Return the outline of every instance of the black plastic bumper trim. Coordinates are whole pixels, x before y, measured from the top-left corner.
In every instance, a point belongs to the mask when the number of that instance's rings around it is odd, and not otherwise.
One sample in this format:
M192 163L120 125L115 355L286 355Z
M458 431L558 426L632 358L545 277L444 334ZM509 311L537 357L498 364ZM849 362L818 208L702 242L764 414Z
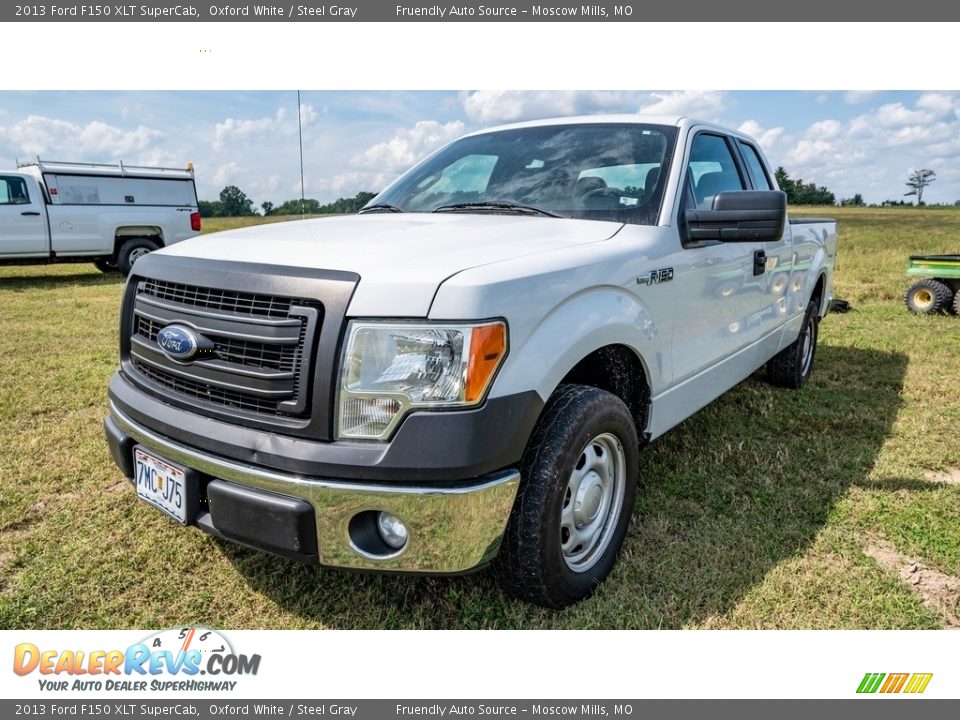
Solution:
M315 514L312 506L302 499L280 495L246 487L214 478L205 486L209 511L197 517L196 524L200 529L228 540L285 557L312 564L317 563L317 543Z
M177 408L142 392L117 372L110 381L109 395L120 411L137 423L174 441L227 458L294 474L352 480L411 482L443 481L454 482L472 479L514 465L520 460L543 406L543 401L535 391L489 399L479 408L452 412L417 412L407 416L389 443L347 441L321 442L227 423Z

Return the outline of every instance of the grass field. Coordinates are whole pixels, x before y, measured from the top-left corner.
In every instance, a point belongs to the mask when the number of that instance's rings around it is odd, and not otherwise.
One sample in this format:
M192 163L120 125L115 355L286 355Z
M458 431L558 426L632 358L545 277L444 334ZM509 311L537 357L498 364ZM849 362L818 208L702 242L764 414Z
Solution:
M506 599L486 573L453 580L371 576L307 567L215 541L197 530L184 531L138 501L110 459L101 431L107 381L117 363L117 316L122 280L84 265L0 269L0 628L155 628L192 622L219 628L935 628L960 625L960 317L914 317L901 305L907 254L960 251L960 212L906 209L831 209L842 223L836 294L853 302L854 312L826 318L813 382L799 394L775 389L752 378L650 446L641 457L642 486L631 530L617 569L592 599L562 613L548 612Z

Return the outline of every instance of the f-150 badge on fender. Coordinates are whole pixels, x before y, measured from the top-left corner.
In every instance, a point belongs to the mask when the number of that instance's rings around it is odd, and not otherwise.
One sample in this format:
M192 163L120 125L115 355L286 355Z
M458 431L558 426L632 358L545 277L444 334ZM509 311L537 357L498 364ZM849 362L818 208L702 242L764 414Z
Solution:
M649 274L639 276L637 279L638 284L654 285L672 280L674 275L674 269L670 267L650 271Z

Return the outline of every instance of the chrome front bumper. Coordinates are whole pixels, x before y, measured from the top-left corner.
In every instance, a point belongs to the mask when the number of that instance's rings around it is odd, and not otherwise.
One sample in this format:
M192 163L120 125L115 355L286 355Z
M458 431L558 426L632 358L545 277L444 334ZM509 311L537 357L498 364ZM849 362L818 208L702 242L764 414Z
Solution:
M486 476L468 485L449 486L369 485L326 478L297 476L229 460L170 440L131 420L110 402L110 418L117 429L135 443L164 458L196 471L205 477L219 479L245 487L306 501L315 512L318 562L326 566L391 571L440 574L464 572L489 562L497 553L519 484L520 476L516 470L506 470ZM400 518L408 528L409 540L401 550L390 554L375 554L360 548L351 532L351 521L363 512L386 511Z

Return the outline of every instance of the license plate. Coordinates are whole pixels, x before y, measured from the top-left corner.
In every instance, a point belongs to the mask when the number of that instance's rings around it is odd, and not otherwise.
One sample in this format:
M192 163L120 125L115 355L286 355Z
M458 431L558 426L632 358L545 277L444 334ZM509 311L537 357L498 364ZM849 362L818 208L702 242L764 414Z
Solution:
M137 494L141 499L162 511L182 524L186 524L188 503L185 472L138 447L134 451L136 486Z

